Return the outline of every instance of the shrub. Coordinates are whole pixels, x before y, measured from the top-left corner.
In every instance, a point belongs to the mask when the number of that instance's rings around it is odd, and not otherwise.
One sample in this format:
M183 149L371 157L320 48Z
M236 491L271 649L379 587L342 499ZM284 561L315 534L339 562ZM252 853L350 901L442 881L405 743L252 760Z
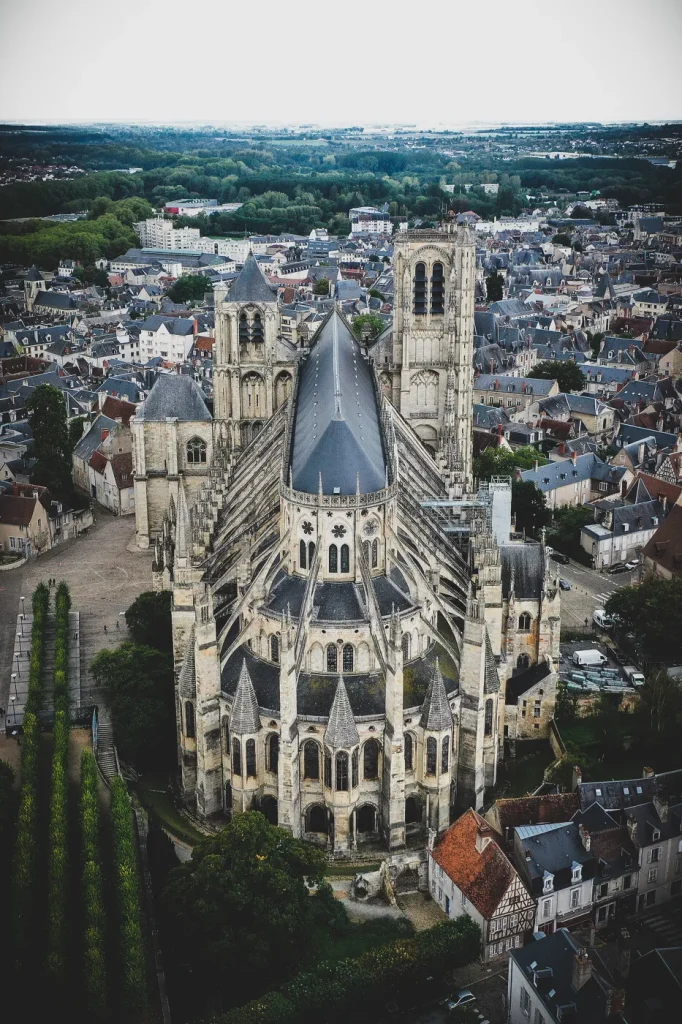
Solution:
M82 844L82 878L84 963L83 970L85 999L83 1004L96 1021L104 1016L106 1008L106 981L104 940L105 930L105 920L99 827L100 818L99 814L98 775L95 759L90 751L84 750L81 756L81 788L80 813Z
M141 1009L146 1002L144 949L140 921L140 892L135 842L131 810L126 787L122 779L114 778L111 784L111 810L114 853L114 878L118 907L119 940L118 945L121 969L122 1000L129 1010Z

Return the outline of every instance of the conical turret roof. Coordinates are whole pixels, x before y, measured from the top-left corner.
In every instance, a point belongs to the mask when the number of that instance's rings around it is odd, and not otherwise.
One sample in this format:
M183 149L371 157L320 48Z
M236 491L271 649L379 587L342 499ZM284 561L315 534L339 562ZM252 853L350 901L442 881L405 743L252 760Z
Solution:
M230 728L233 734L238 735L256 734L261 728L257 697L244 659L235 695L234 702L230 719Z
M350 748L359 743L359 735L343 678L340 676L331 709L329 720L325 734L325 743L331 748Z
M273 303L277 301L275 293L265 278L253 254L250 252L239 275L234 281L227 296L227 302L238 302Z
M430 731L441 731L451 728L453 720L452 713L448 702L443 677L437 660L434 672L426 694L422 708L421 723L424 729Z

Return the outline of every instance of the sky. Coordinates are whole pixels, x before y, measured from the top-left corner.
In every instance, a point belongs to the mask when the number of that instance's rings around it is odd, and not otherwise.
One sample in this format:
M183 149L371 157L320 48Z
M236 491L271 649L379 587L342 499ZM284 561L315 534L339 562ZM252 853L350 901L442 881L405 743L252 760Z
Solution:
M224 124L414 124L437 127L487 123L682 120L682 0L522 0L430 0L426 3L304 0L203 0L192 5L185 0L0 0L0 120L49 123L130 122Z

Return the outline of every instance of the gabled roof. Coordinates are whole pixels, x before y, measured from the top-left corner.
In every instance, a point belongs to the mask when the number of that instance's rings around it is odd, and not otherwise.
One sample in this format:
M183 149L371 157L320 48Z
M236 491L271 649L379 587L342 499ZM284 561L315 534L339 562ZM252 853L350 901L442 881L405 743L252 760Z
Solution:
M441 837L432 853L433 860L443 869L467 899L485 919L491 919L513 880L519 876L500 847L500 838L492 828L473 808L469 808ZM477 850L477 836L481 848Z
M500 553L502 573L502 591L503 599L508 600L510 595L512 578L514 582L514 594L517 599L527 599L538 600L542 592L545 572L545 558L544 549L541 544L529 542L522 544L504 544L500 546Z
M518 826L545 823L555 824L569 820L578 809L579 805L578 796L574 793L534 795L518 798L497 799L495 806L501 829L512 828Z
M206 405L201 388L190 376L183 374L161 374L146 399L137 411L136 418L148 421L162 421L169 417L188 422L209 422L212 418Z
M682 506L676 504L643 549L643 557L650 559L674 576L682 576Z
M235 302L275 303L277 298L275 293L265 278L253 254L249 253L242 269L230 288L226 301Z
M342 675L338 682L324 738L326 745L333 749L343 748L349 749L359 743L359 735Z
M321 476L324 494L355 494L358 486L363 494L380 490L385 486L386 470L378 407L372 372L347 324L334 308L322 326L306 360L301 367L294 417L291 469L294 488L309 493L317 493Z
M0 524L7 525L28 527L34 514L38 499L27 495L19 495L0 493Z

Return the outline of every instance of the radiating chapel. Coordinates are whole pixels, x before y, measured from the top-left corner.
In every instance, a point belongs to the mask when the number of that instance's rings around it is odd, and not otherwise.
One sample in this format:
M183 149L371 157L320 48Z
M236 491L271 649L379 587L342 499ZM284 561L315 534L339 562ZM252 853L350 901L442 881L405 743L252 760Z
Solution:
M136 489L164 486L166 509L138 507L138 543L154 545L154 586L172 589L178 752L184 797L199 816L224 818L255 807L289 830L341 856L370 841L399 850L411 835L447 829L456 808L482 807L486 791L495 784L509 718L507 684L530 672L543 720L553 712L553 663L559 654L558 586L542 546L510 537L509 486L503 481L473 490L471 450L474 248L466 227L438 231L402 233L396 246L394 329L369 348L358 343L345 319L334 308L307 347L298 349L281 339L276 299L252 256L228 294L216 293L215 413L210 423L197 411L198 386L185 378L180 409L174 409L173 383L157 384L133 423ZM150 458L161 443L177 445L170 464L149 477Z

